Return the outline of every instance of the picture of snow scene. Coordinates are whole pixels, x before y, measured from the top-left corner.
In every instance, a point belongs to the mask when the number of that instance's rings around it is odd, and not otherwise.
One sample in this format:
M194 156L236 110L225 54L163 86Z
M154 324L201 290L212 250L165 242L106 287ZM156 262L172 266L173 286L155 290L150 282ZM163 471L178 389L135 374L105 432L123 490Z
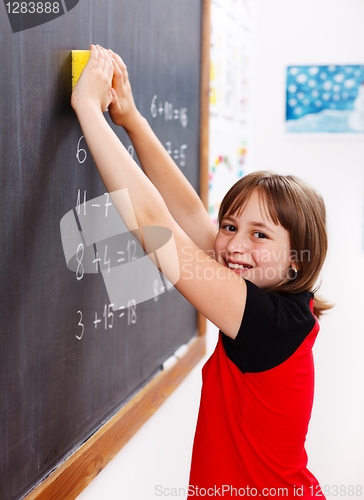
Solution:
M286 98L286 131L296 133L364 133L364 65L330 65L326 66L288 66L287 71Z

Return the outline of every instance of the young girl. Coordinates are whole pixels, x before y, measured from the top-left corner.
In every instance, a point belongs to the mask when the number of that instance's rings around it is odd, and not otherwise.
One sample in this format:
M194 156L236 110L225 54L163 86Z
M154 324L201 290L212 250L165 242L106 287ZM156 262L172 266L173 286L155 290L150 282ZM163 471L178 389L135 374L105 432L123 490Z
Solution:
M72 104L97 167L108 191L128 190L139 228L162 225L172 232L179 262L165 256L159 264L167 277L176 275L177 264L179 278L175 286L196 308L220 329L219 340L214 353L203 368L203 384L199 414L193 449L188 497L231 497L252 496L302 498L322 496L318 482L307 468L307 455L304 447L313 401L314 372L312 350L319 328L316 318L330 306L312 294L327 252L324 203L316 192L294 177L264 172L256 172L241 179L228 192L220 207L218 232L196 193L160 143L134 104L126 66L119 56L98 46L91 46L91 57L72 95ZM124 127L133 143L144 171L139 168L102 116L107 107L114 123Z

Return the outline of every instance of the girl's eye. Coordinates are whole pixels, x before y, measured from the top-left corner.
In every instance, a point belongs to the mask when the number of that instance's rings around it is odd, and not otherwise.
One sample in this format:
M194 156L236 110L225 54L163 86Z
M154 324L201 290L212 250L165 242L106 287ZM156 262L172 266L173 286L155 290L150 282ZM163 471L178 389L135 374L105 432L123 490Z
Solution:
M256 231L258 232L254 232L253 234L256 238L261 239L267 238L267 237L264 233L260 232Z
M224 229L230 232L234 232L236 231L236 227L230 224L226 224L222 226L223 228Z

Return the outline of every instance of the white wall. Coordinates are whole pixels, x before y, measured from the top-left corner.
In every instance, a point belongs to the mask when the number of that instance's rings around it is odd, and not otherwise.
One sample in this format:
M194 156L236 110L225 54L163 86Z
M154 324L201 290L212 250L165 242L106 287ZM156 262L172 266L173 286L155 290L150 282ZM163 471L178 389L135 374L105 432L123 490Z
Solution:
M285 66L293 64L337 64L364 63L364 0L255 0L255 21L253 25L255 44L253 48L254 70L253 78L254 100L253 142L249 145L254 169L268 169L298 175L314 185L323 195L327 205L330 242L330 252L323 274L322 294L335 303L335 308L322 321L322 328L315 348L316 370L316 394L314 410L307 443L311 468L322 484L330 486L333 494L333 485L361 485L364 496L364 256L363 248L364 168L364 140L341 137L291 137L284 134ZM161 485L166 488L186 488L191 448L198 407L202 362L186 380L80 496L80 500L110 499L143 500L172 497L172 490L168 495L158 496L155 487ZM212 326L209 336L209 353L216 339L216 330ZM357 495L346 495L346 498L359 499ZM182 492L174 498L185 498Z
M361 485L364 496L364 254L363 246L364 234L363 210L364 206L364 135L354 138L334 135L330 137L286 135L284 131L285 103L285 67L289 65L336 64L364 64L364 2L360 0L256 0L254 32L254 92L252 162L254 169L266 169L300 176L320 191L326 201L330 242L330 252L323 274L322 295L337 305L321 322L322 328L315 348L316 370L316 397L308 440L308 449L311 469L323 485Z

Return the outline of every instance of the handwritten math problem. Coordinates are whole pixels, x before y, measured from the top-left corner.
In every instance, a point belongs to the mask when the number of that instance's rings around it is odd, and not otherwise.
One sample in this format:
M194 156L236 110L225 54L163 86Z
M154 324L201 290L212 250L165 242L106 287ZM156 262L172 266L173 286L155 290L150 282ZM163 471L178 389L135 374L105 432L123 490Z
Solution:
M130 298L125 305L119 306L116 313L113 309L115 305L112 303L108 304L104 304L102 311L95 311L92 322L94 330L111 330L115 328L117 324L117 319L125 318L127 326L135 325L137 321L137 304L135 298ZM104 193L104 203L101 202L99 197L95 203L87 203L87 190L78 189L75 210L77 215L92 216L89 212L101 209L106 219L109 213L109 209L112 205L109 193ZM132 239L128 239L125 248L116 250L116 263L129 262L138 259L137 242ZM105 243L102 258L99 256L99 252L95 244L93 247L94 257L91 262L95 267L94 272L97 273L106 268L110 273L111 265L111 259L108 254L109 250L109 245ZM84 278L86 269L85 258L85 244L82 242L78 244L75 257L77 265L75 273L76 280L80 281ZM83 164L89 156L84 141L84 136L82 135L77 142L76 153L76 158L79 165ZM85 330L84 313L78 309L78 331L74 337L80 341L84 336ZM129 146L128 150L132 157L134 153L133 146Z
M184 128L186 128L188 124L188 108L184 107L176 107L170 102L166 100L164 102L159 99L158 95L154 95L151 102L150 111L153 119L164 118L165 122L173 121L180 124ZM182 168L186 166L186 156L187 144L177 145L168 140L164 145L168 153L178 165L178 166Z
M82 284L86 273L98 274L96 273L110 274L115 267L130 265L146 256L136 238L129 231L122 234L113 233L103 238L96 236L100 223L100 216L105 219L101 224L110 225L110 209L115 211L108 192L100 197L90 200L86 189L79 188L75 197L75 206L74 213L79 220L77 224L82 226L81 221L88 221L84 230L80 232L81 238L77 243L73 253L73 264L70 268L75 272L75 281ZM136 325L137 319L137 308L138 300L132 295L127 297L122 305L116 307L113 301L95 309L92 320L88 317L86 323L84 313L81 309L77 310L78 321L77 325L78 329L75 338L80 341L84 337L85 329L85 323L91 324L94 331L109 331L122 326L121 320L128 326ZM166 123L176 123L184 129L188 126L188 109L184 106L176 106L170 101L160 99L156 93L151 100L150 111L153 120L162 120ZM166 151L181 169L187 165L187 151L189 146L185 143L180 144L168 139L164 144ZM83 134L77 141L75 148L75 156L78 166L84 165L90 156ZM151 288L148 296L157 302L159 295L168 289L159 279L153 279L150 274L149 279L150 283L143 282L143 286ZM134 146L130 144L127 148L130 155L135 156Z
M158 102L158 96L154 95L152 99L150 110L153 118L157 118L158 116L163 117L165 121L178 121L183 127L187 127L188 121L188 117L187 115L188 109L184 107L176 108L174 106L171 102L165 101L164 100L164 104L160 99Z
M135 299L130 299L125 306L120 306L117 313L113 310L114 304L105 304L102 311L95 311L92 323L95 330L101 330L108 331L116 327L116 320L123 317L126 321L128 326L137 324L137 305ZM79 317L78 326L80 329L76 336L77 341L83 338L85 332L84 315L82 311L78 309L77 313Z
M111 302L94 311L92 321L89 316L86 322L83 310L77 309L78 320L75 338L80 342L84 336L87 323L95 331L103 330L107 331L122 327L123 324L129 327L137 323L137 303L151 299L157 303L158 296L172 286L167 280L155 279L146 266L146 260L156 273L160 272L152 265L132 231L127 231L111 200L111 194L107 193L88 201L87 190L79 188L77 192L75 207L74 211L70 211L65 217L72 220L74 225L77 216L78 221L73 228L73 241L77 242L77 247L69 253L75 255L68 263L68 267L75 272L75 281L80 283L84 280L85 274L93 274L102 273L104 279L109 275L119 266L129 266L136 262L140 263L139 268L133 267L131 273L126 280L120 279L117 284L126 290L130 288L130 281L140 281L139 287L149 291L141 293L130 294L121 305ZM79 164L83 164L88 156L86 145L82 145L83 135L77 142L76 158ZM117 275L118 270L110 279L115 281L121 274ZM179 154L179 159L183 158L183 147ZM133 149L129 147L129 152L133 155ZM106 286L109 294L111 286ZM81 225L82 231L78 231Z

